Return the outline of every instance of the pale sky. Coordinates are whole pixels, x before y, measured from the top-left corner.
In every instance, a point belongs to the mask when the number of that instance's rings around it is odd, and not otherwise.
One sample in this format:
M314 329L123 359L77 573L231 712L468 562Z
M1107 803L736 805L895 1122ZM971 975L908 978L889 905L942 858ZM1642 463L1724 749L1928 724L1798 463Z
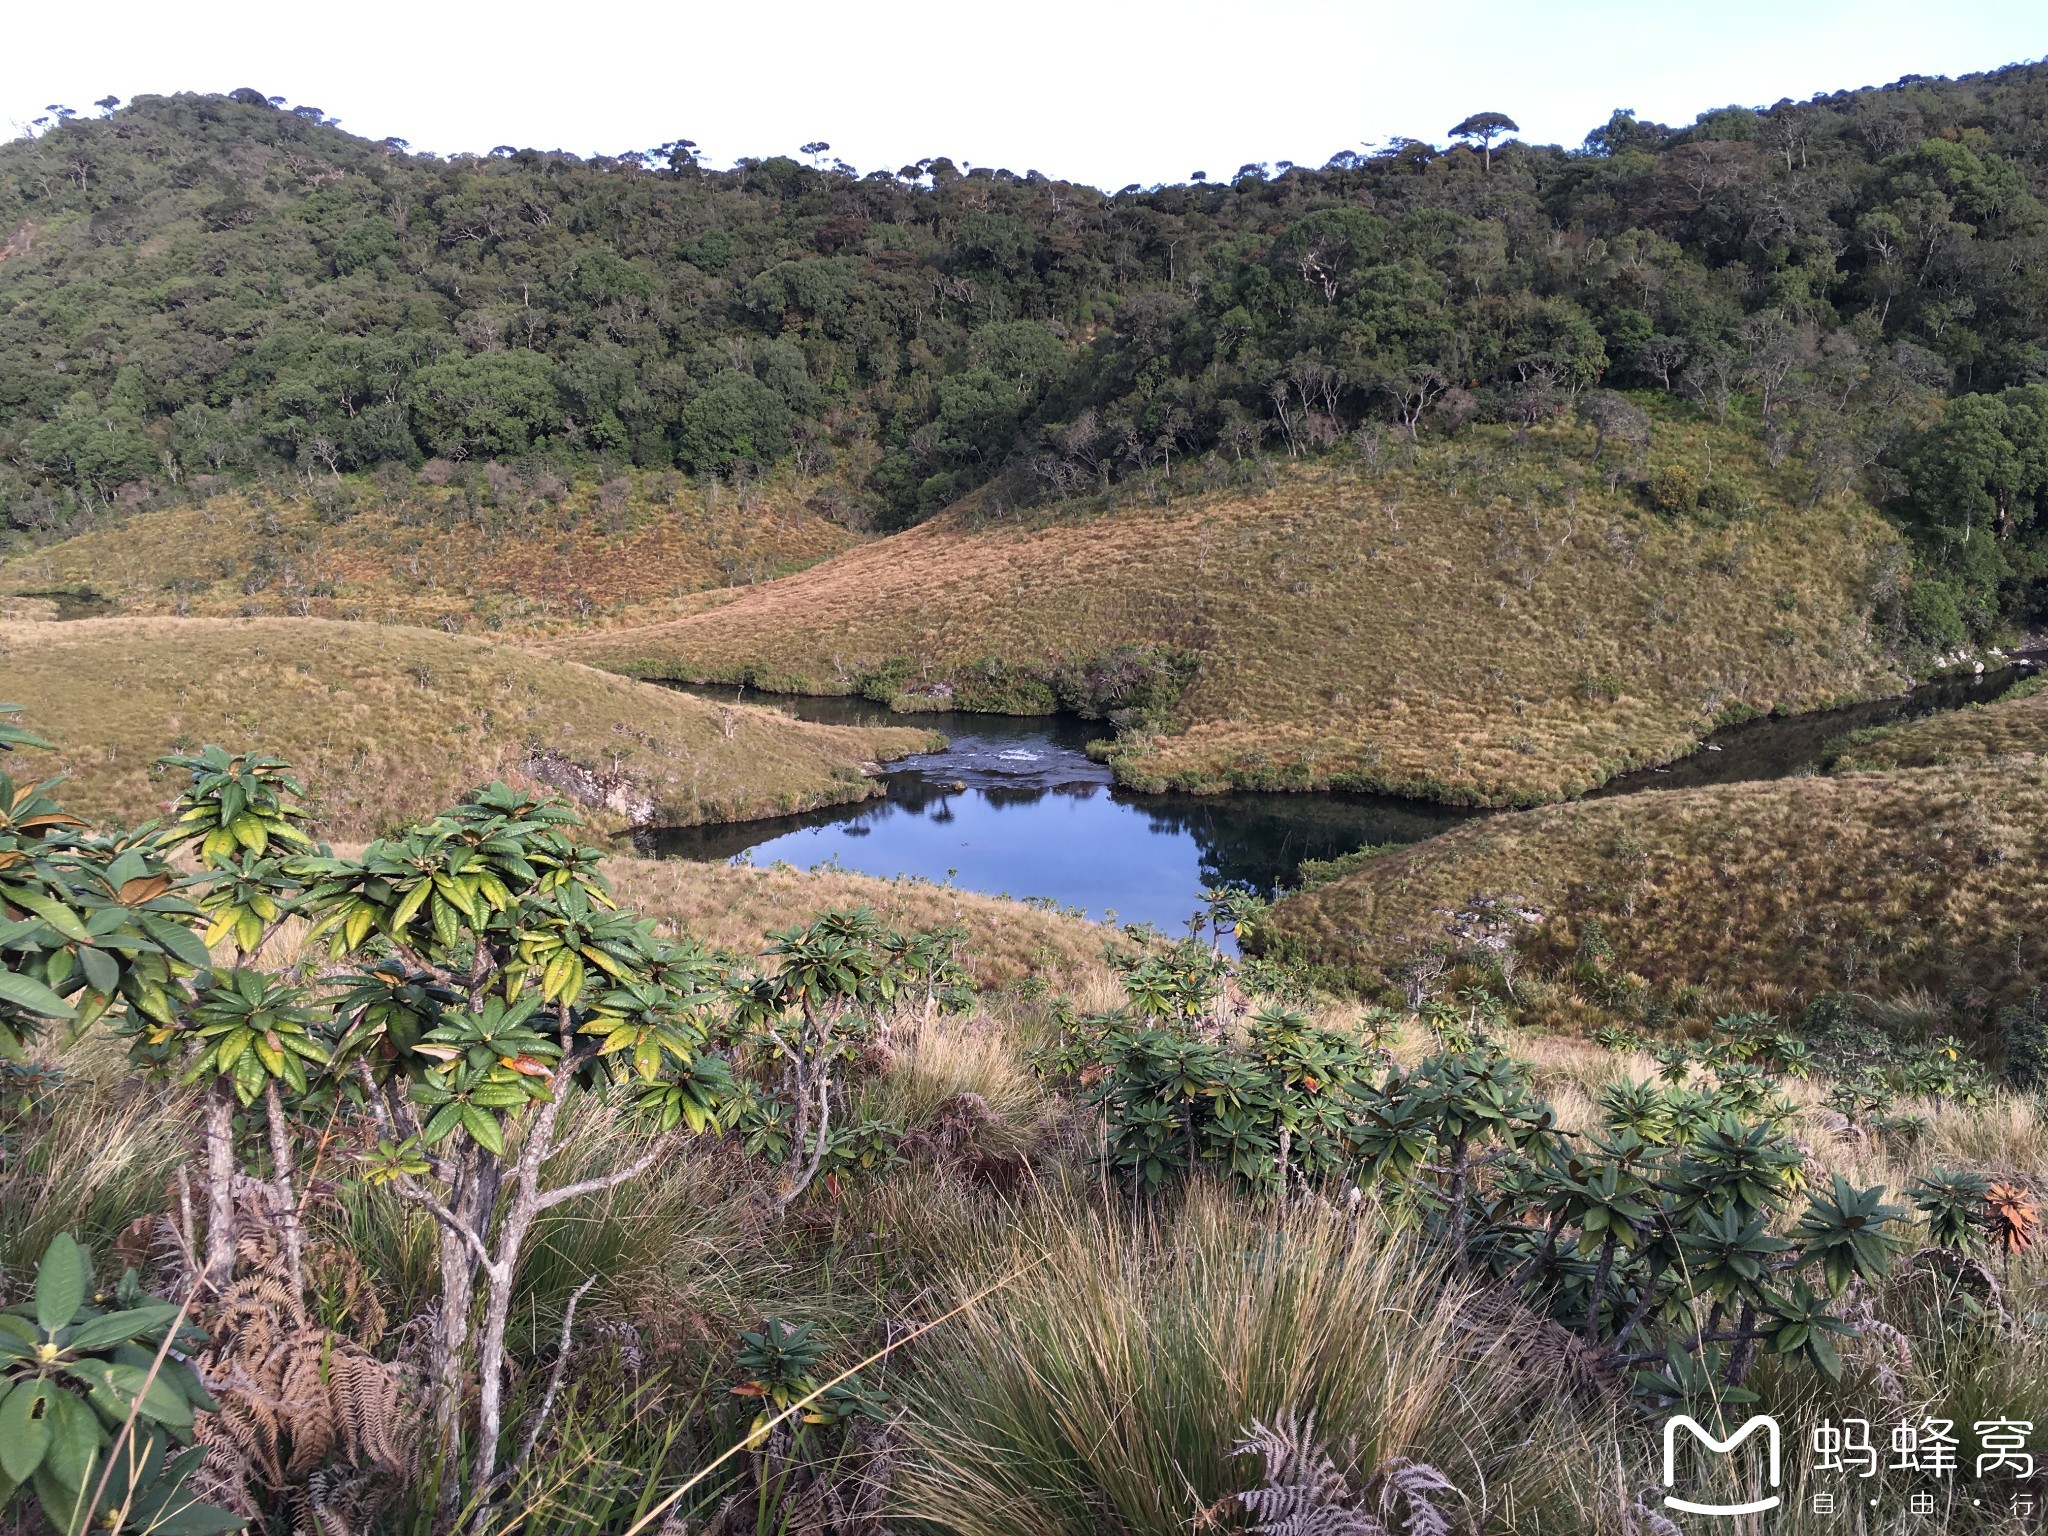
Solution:
M1730 0L1688 5L1557 0L1476 0L1436 5L1380 0L1042 0L1006 5L900 0L765 3L457 4L355 0L345 5L107 0L77 9L16 0L0 25L0 136L8 136L55 102L85 111L96 97L252 87L326 110L352 132L443 153L511 145L612 153L688 136L711 163L786 152L819 138L863 172L935 155L1117 187L1229 174L1248 160L1320 164L1336 151L1403 136L1442 142L1450 125L1475 110L1507 112L1529 140L1575 145L1615 107L1679 124L1705 109L1889 82L1905 73L1954 75L2048 55L2048 7L2037 0Z

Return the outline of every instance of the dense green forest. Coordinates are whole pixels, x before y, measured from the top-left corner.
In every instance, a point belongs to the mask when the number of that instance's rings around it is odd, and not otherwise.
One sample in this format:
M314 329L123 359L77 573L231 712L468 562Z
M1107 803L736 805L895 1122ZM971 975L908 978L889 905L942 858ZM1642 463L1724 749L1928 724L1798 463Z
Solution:
M708 170L686 140L615 157L510 149L444 160L348 136L318 111L259 95L146 97L93 118L66 114L0 151L0 508L17 539L78 530L144 501L260 474L326 475L394 463L538 457L571 472L633 464L724 474L786 463L820 480L821 509L857 527L900 527L976 490L997 509L1270 452L1295 456L1486 420L1531 424L1575 410L1626 450L1649 432L1641 395L1665 392L1754 427L1774 461L1801 465L1814 496L1860 488L1914 524L1924 557L1910 616L1926 640L1947 643L2048 616L2048 152L2048 65L1918 80L1755 110L1729 106L1676 129L1618 112L1576 149L1521 144L1499 114L1481 114L1449 151L1419 141L1116 193L942 158L862 175L822 147Z

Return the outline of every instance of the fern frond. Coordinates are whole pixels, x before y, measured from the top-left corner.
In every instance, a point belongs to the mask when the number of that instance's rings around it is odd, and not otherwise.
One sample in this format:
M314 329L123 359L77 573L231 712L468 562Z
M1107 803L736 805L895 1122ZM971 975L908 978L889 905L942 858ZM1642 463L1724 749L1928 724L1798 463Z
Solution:
M1375 1473L1368 1488L1377 1492L1378 1511L1384 1516L1391 1516L1399 1505L1405 1508L1399 1527L1402 1536L1451 1536L1451 1517L1437 1504L1440 1497L1462 1498L1456 1486L1434 1466L1403 1457L1390 1458Z
M1459 1489L1436 1467L1401 1456L1384 1461L1362 1485L1356 1482L1358 1449L1355 1437L1346 1442L1342 1465L1316 1435L1314 1414L1300 1415L1290 1408L1278 1415L1271 1426L1254 1419L1232 1454L1259 1456L1264 1464L1261 1485L1234 1496L1254 1520L1254 1536L1451 1536L1451 1518L1441 1506L1445 1499L1462 1499Z
M1260 1456L1264 1466L1262 1486L1236 1495L1238 1500L1255 1519L1252 1529L1259 1536L1391 1536L1379 1520L1354 1506L1354 1492L1349 1479L1316 1436L1314 1414L1300 1415L1288 1408L1269 1425L1255 1419L1232 1454ZM1355 1441L1348 1449L1355 1460Z

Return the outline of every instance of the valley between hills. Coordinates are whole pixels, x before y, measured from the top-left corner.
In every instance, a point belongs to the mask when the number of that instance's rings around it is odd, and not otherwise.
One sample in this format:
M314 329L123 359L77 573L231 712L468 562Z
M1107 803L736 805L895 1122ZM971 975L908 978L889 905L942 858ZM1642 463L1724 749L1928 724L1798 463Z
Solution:
M2048 1416L2048 686L2036 673L2048 616L2048 63L1653 121L1618 111L1575 146L1533 144L1499 111L1423 140L1117 192L938 157L862 174L824 143L713 167L687 138L619 154L427 155L249 89L55 109L0 149L0 1532L924 1536L1668 1536L1659 1427L1755 1410L1797 1438L1880 1415L1970 1431L1941 1529L2023 1536L2023 1476L1980 1455ZM1815 1533L1820 1484L1798 1472L1783 1528ZM1899 1497L1867 1517L1883 1536L1933 1529ZM1735 1499L1731 1466L1707 1465L1684 1491Z

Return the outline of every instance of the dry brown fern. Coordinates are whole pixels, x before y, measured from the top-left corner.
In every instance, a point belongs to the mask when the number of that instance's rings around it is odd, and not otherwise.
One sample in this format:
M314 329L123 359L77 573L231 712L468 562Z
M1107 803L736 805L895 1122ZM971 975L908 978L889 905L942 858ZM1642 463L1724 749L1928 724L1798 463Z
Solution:
M1839 1317L1853 1329L1848 1355L1851 1361L1868 1369L1879 1394L1890 1407L1902 1406L1906 1396L1904 1374L1914 1365L1914 1350L1907 1336L1876 1314L1877 1293L1861 1279L1854 1281L1841 1299Z
M1455 1486L1435 1467L1402 1456L1386 1459L1368 1476L1359 1475L1356 1437L1346 1441L1341 1464L1316 1434L1313 1413L1302 1415L1285 1409L1270 1427L1254 1419L1233 1455L1258 1455L1263 1461L1262 1485L1235 1496L1256 1522L1250 1529L1259 1536L1449 1536L1453 1523L1441 1504L1445 1497L1462 1498Z
M217 1412L199 1415L195 1434L206 1449L206 1480L213 1496L238 1512L252 1515L283 1504L301 1522L315 1512L327 1531L352 1530L364 1511L345 1512L342 1505L364 1505L359 1480L333 1475L334 1462L358 1473L397 1479L410 1469L411 1424L399 1368L308 1315L303 1298L287 1278L282 1242L263 1205L237 1202L236 1276L199 1316L212 1341L195 1362L220 1406ZM351 1304L381 1333L384 1318L357 1266L331 1264L346 1293L351 1277L359 1283Z
M160 1268L181 1275L189 1266L191 1257L189 1247L176 1219L166 1211L134 1218L111 1245L114 1262L124 1268L132 1267L143 1275Z
M1547 1395L1562 1391L1589 1405L1618 1405L1627 1399L1626 1381L1597 1348L1588 1345L1580 1336L1500 1291L1480 1291L1471 1296L1460 1309L1457 1320L1468 1355L1484 1359L1492 1371L1521 1391Z

